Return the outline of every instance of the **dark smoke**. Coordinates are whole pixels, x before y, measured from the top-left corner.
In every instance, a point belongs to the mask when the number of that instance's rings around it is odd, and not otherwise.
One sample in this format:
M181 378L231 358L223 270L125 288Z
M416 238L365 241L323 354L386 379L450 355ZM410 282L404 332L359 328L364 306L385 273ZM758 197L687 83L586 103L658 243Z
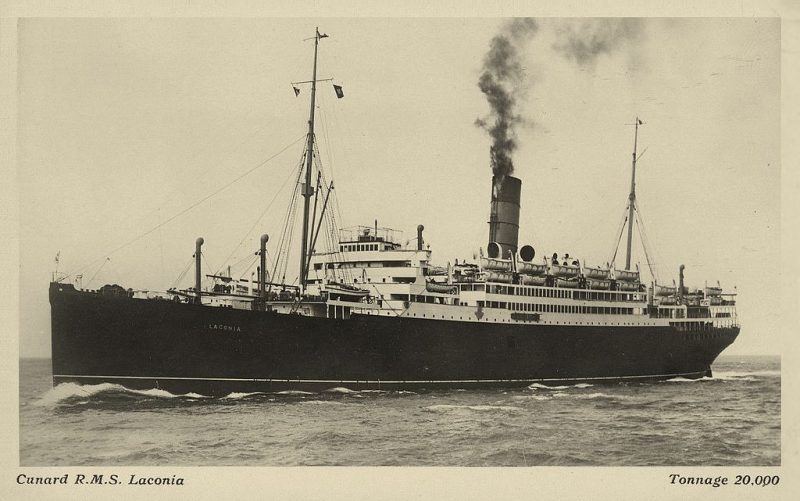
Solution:
M600 55L612 53L623 44L629 41L636 41L641 37L643 26L642 20L634 18L601 18L599 19L588 19L577 25L571 23L559 29L557 35L557 41L553 44L553 48L567 58L582 66L592 66Z
M498 183L502 183L505 176L513 173L512 155L517 146L514 126L524 120L515 109L518 99L524 91L523 83L525 74L521 59L521 55L527 42L531 39L538 29L537 23L532 18L515 18L504 25L500 33L491 40L489 50L483 61L483 69L478 82L479 88L485 95L490 106L490 112L487 117L477 119L475 124L487 130L492 140L490 151L491 166Z

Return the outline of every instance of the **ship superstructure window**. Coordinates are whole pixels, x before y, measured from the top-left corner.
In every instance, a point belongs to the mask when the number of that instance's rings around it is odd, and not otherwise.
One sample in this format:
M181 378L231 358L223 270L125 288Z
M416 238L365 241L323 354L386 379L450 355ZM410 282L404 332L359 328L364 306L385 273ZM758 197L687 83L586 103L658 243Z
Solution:
M573 305L551 304L525 303L506 303L492 301L488 302L488 307L498 307L503 308L505 304L509 310L516 311L556 313L615 315L627 315L642 314L645 310L638 308L605 307L601 306L583 306Z
M486 291L492 294L513 295L529 297L545 297L565 299L587 300L600 301L623 301L642 300L638 295L626 294L615 292L602 292L586 291L558 288L525 287L521 286L507 286L492 284L487 284ZM475 286L468 288L468 286L463 286L462 290L480 290Z

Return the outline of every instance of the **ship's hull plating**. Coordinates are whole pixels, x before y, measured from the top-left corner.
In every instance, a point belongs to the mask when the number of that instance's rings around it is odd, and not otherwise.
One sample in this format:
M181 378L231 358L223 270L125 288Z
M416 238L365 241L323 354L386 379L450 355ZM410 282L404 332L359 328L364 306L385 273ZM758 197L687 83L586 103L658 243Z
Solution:
M354 389L418 389L525 386L538 381L547 384L665 379L678 376L696 378L709 374L711 362L738 336L739 328L720 328L699 333L680 332L671 327L599 326L562 326L468 322L362 315L342 320L204 306L163 301L104 296L54 284L50 292L52 316L52 358L54 383L75 382L83 384L116 383L132 388L161 388L174 393L196 392L207 395L223 395L232 392L299 390L317 391L338 387Z

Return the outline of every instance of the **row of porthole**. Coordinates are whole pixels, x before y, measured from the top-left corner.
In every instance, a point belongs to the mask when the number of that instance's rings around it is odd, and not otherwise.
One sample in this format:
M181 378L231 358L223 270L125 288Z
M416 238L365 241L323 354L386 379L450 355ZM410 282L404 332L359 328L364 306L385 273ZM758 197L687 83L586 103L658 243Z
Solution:
M620 324L584 323L580 322L576 324L564 322L563 324L559 322L546 322L545 320L544 324L557 325L570 325L613 326L651 326L655 324L644 324L624 323ZM511 322L506 319L496 319L498 318L491 319L487 318L486 320L498 321L503 322ZM416 313L412 313L412 316L416 317L418 315ZM422 314L422 318L427 318L426 314ZM524 322L526 321L515 320L515 322ZM453 320L455 319L452 315L449 319ZM443 319L446 319L445 315L440 317ZM438 317L432 316L431 319L434 319ZM463 317L459 317L459 320L463 320ZM527 321L530 322L537 322L535 321Z
M722 337L722 333L688 333L683 335L686 340L714 339L718 339Z

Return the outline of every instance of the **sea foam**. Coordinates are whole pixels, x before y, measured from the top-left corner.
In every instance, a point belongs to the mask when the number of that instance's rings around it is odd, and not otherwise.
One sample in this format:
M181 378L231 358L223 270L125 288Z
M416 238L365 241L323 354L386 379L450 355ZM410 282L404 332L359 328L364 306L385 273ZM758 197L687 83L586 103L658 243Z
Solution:
M116 394L125 395L136 395L154 398L166 399L179 398L199 399L208 397L196 393L178 394L174 394L162 389L155 388L144 390L129 389L121 385L112 383L103 383L95 385L82 385L75 383L61 383L46 392L36 403L36 405L56 405L78 399L82 399L90 398L102 395L112 395Z
M580 383L573 385L561 385L557 386L547 385L539 383L534 383L528 386L529 389L539 389L556 391L557 390L562 390L572 388L586 388L594 386L588 383Z
M488 405L456 405L440 404L424 407L423 409L430 412L443 412L463 410L468 410L481 412L494 411L512 412L521 411L522 409L518 407L512 406Z

